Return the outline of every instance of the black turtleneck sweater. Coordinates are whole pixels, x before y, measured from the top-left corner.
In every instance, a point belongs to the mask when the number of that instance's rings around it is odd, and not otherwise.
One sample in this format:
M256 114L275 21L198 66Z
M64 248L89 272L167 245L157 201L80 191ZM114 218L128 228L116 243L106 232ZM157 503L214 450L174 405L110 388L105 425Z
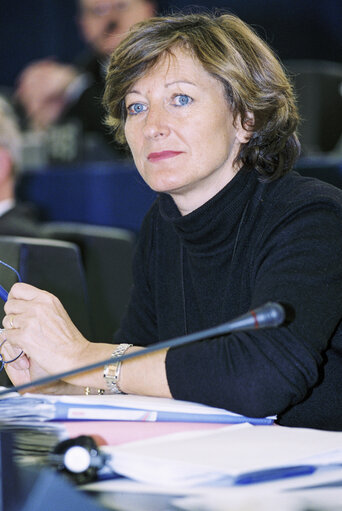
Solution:
M214 326L234 318L268 301L282 302L290 312L290 323L280 328L236 333L169 350L166 359L166 368L169 387L174 398L199 402L255 417L278 414L279 424L306 427L342 430L342 329L338 328L342 313L342 191L315 179L301 177L294 171L270 184L260 183L255 172L247 173L242 169L226 187L204 205L186 216L181 216L171 197L162 193L146 216L141 232L134 263L134 285L130 305L121 328L116 334L115 342L128 342L142 346Z

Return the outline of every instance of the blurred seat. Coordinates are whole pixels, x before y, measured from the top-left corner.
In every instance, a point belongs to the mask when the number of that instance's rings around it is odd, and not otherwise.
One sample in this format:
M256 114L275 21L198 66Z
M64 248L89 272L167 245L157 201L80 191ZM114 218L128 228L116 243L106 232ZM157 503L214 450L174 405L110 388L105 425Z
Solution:
M86 281L80 251L77 245L69 242L46 239L38 239L10 236L0 236L0 260L16 269L19 273L23 282L28 283L52 293L58 297L74 323L86 338L91 339L91 331L89 317L89 307ZM8 291L18 279L15 272L0 263L0 284ZM0 374L0 385L7 385L9 381L3 370ZM0 303L0 316L1 322L5 314Z
M342 156L338 158L326 156L324 157L303 157L298 160L294 169L304 176L314 177L331 184L342 189Z
M80 248L89 292L90 316L91 327L93 334L92 340L98 342L111 342L114 332L119 326L129 300L132 278L132 260L135 242L135 234L128 230L111 227L96 226L77 223L47 222L43 225L44 236L51 238L70 241L77 244Z
M22 200L34 203L39 210L43 221L72 222L123 228L138 232L144 217L156 197L156 193L145 183L133 165L104 162L89 162L80 165L60 166L48 166L40 169L26 170L18 176L16 191L17 197Z
M342 137L342 64L337 62L328 62L330 61L292 59L285 62L286 67L292 77L297 98L299 111L302 120L299 131L304 155L309 155L323 153L329 153L335 151Z

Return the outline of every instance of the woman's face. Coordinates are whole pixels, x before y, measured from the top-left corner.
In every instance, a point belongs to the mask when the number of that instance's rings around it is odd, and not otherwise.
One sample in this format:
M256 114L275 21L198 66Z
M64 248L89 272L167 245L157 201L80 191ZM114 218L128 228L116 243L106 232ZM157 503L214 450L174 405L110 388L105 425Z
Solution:
M166 56L150 71L135 83L126 96L127 119L125 125L125 134L139 172L148 185L154 190L171 194L182 214L186 214L205 203L227 184L233 177L238 169L232 167L241 143L248 141L247 135L238 119L234 128L232 114L225 98L223 85L206 71L197 59L179 49L174 49L174 57Z

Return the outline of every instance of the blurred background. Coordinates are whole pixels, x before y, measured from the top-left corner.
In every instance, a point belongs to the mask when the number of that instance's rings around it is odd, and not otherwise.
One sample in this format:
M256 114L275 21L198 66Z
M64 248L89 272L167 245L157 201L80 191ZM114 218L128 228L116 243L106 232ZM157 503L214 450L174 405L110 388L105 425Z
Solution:
M335 62L342 62L342 0L199 0L192 2L185 0L161 0L159 10L163 12L196 6L211 9L215 7L225 9L240 16L245 21L253 25L279 55L283 59L304 59L327 60ZM76 12L76 2L72 0L0 0L0 63L0 85L12 87L17 76L26 64L32 60L50 56L63 60L71 61L85 45L75 24Z
M120 1L88 0L0 0L0 93L7 97L17 107L23 135L23 159L22 172L17 184L17 193L21 199L32 201L42 210L44 220L79 220L97 224L117 224L117 220L108 219L108 206L104 207L98 199L104 193L100 190L93 200L92 213L87 216L81 212L86 208L71 193L76 187L81 198L90 191L81 187L85 174L96 175L95 183L104 182L105 177L97 178L100 172L112 177L114 167L122 179L128 179L129 171L133 172L132 182L124 186L126 191L138 180L130 156L120 150L100 124L104 112L95 112L97 119L90 125L89 95L78 103L78 110L64 108L62 115L52 117L46 122L35 124L29 116L20 78L24 70L33 63L47 60L53 73L53 63L63 63L62 71L69 64L78 66L81 55L89 53L90 46L85 37L86 27L80 23L78 7L99 5L103 9L106 4L120 6ZM299 132L302 148L300 171L325 178L342 187L342 0L214 0L199 0L192 2L185 0L160 0L157 4L157 13L219 9L236 14L256 29L278 55L291 75L296 91L302 121ZM154 195L139 182L138 191L146 200L129 226L138 230L142 214ZM90 94L98 100L95 108L99 109L105 74L97 68L101 88L90 88ZM133 5L127 15L133 18L140 4L149 4L152 0L121 0L122 5ZM37 98L44 93L44 83L38 81L35 88L26 84L26 101L38 91ZM78 186L65 187L66 179L71 179L70 170L81 173L82 181L77 177ZM77 73L84 78L89 69L82 64ZM95 13L98 19L107 17L111 25L110 14L104 12ZM56 195L60 187L61 196L51 201L51 188ZM126 204L119 209L126 215L132 211ZM42 172L41 181L34 186L33 181L38 179L38 170ZM22 96L18 102L18 89ZM53 182L54 170L58 171ZM103 50L107 57L111 52ZM34 177L27 176L34 171ZM92 200L88 195L87 204ZM49 178L44 174L49 170ZM70 195L70 207L67 201Z

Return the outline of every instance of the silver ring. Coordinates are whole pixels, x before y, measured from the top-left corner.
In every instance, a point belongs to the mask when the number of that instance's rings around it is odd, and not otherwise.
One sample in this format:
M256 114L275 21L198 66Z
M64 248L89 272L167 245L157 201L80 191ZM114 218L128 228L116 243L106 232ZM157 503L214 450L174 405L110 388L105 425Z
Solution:
M10 315L9 317L9 321L10 327L11 329L15 328L14 326L13 319L13 315Z

